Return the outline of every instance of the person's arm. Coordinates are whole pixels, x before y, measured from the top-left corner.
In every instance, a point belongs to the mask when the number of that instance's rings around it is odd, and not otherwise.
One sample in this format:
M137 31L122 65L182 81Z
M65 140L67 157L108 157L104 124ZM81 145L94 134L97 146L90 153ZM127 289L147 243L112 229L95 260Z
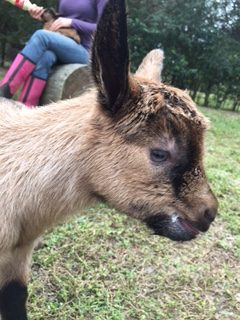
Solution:
M95 31L97 24L98 23L90 23L82 20L76 19L72 19L71 26L78 31L80 31L84 33L91 33ZM97 0L97 7L98 19L97 19L98 21L101 15L106 2L106 0Z

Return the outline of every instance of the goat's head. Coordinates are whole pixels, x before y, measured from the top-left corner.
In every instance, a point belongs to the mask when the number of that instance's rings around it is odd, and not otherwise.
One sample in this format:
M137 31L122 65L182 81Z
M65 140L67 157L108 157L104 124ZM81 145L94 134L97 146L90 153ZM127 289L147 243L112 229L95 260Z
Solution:
M155 69L151 71L151 66L155 68L160 67L145 61L134 76L129 74L129 66L126 15L124 0L109 0L98 26L93 48L92 61L93 74L98 90L98 106L92 124L94 128L93 139L94 150L93 155L95 169L93 183L94 194L112 204L118 209L147 223L156 233L178 241L189 240L195 237L200 231L206 231L215 217L217 210L217 201L208 184L203 167L203 145L204 133L207 123L203 115L199 113L194 103L186 93L178 89L160 83L159 79L154 79L154 74L159 76Z
M41 16L42 19L44 23L49 22L53 22L58 18L61 16L56 12L54 8L48 8L46 9L45 9Z

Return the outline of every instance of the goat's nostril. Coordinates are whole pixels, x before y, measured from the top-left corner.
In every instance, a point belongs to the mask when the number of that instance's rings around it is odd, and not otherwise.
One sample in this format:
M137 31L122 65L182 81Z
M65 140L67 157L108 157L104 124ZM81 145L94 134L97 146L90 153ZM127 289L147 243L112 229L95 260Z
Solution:
M205 210L204 214L204 218L206 218L209 222L213 222L215 218L216 214L216 210L215 209L211 209L209 208Z

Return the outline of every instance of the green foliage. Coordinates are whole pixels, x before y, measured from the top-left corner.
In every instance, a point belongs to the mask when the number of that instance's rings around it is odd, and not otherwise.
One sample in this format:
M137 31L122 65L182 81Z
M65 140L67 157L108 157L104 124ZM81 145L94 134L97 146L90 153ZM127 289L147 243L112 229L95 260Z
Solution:
M230 108L235 111L240 109L240 35L240 0L224 0L218 1L208 0L128 0L129 42L131 51L132 71L136 69L144 55L153 48L160 47L164 49L165 55L163 80L181 88L190 90L191 95L195 99L198 92L204 93L203 105L212 105L211 95L214 95L214 108L222 108ZM4 60L7 45L18 47L25 43L34 30L41 27L41 23L32 20L26 12L22 12L9 4L2 1L0 5L0 47L2 60ZM55 6L57 1L53 0L47 1L39 0L35 3L45 6Z
M0 3L0 56L0 61L3 67L6 58L7 60L6 53L9 47L18 49L22 48L27 41L35 30L41 27L42 23L32 19L27 12L20 10L16 7L2 0ZM34 3L44 6L46 6L46 1L39 1L35 0ZM51 0L47 2L47 6L55 6L56 1Z
M178 87L189 89L194 99L198 91L205 92L204 105L209 103L209 97L211 93L216 96L215 107L222 107L227 99L232 99L232 103L231 108L235 110L239 107L240 101L240 83L239 79L240 65L240 39L239 35L240 27L239 19L240 13L240 6L239 1L235 0L216 1L196 0L157 0L143 1L129 0L129 23L130 43L133 59L133 71L145 54L154 47L162 47L165 52L165 57L164 80Z

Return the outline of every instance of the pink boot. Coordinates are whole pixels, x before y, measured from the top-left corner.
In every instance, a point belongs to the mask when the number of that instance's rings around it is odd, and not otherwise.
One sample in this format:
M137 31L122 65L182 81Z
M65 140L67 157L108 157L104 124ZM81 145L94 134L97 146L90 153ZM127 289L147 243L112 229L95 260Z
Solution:
M11 98L12 96L17 90L25 81L35 68L35 65L22 55L18 54L8 70L6 74L0 83L0 96L2 96L7 98Z
M44 89L47 81L31 76L30 75L25 83L23 88L19 97L19 101L23 103L27 106L31 108L38 105L39 101L39 100Z

